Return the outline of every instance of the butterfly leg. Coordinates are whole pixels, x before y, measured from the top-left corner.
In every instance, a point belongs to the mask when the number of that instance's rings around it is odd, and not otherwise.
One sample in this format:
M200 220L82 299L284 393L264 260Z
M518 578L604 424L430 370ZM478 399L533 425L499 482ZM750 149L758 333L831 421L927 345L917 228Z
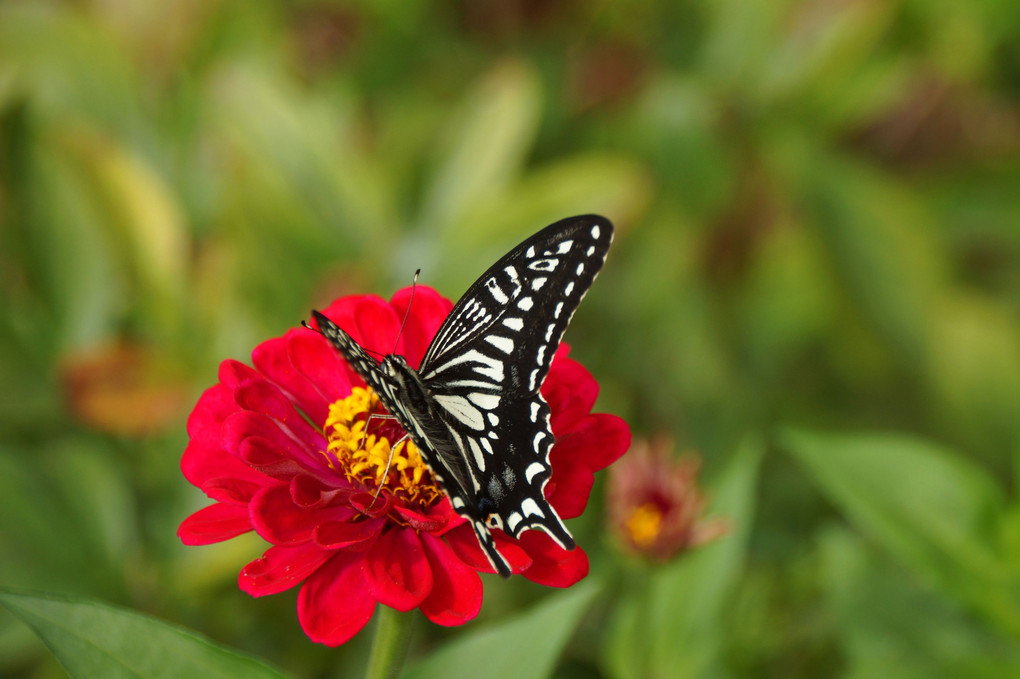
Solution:
M397 418L393 415L376 413L370 413L365 421L365 425L362 431L362 435L358 450L361 450L366 443L369 429L373 420L379 419L384 420L393 420Z
M397 441L390 449L390 454L383 474L382 479L373 496L373 503L380 493L382 488L386 481L391 464L396 450L400 445L405 444L409 437L406 433L402 438Z

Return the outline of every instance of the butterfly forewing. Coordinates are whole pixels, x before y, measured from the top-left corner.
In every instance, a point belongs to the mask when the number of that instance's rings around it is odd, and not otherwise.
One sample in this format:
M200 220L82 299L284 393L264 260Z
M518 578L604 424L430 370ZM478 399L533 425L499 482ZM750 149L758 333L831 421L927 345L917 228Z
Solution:
M341 330L326 330L332 323L316 314L320 329L374 390L413 438L458 512L471 521L487 556L499 573L509 575L510 567L495 547L489 528L500 528L515 537L528 528L541 528L564 548L574 548L573 538L547 500L543 490L550 477L549 452L554 442L549 420L549 406L539 392L566 326L602 265L612 239L613 225L602 217L587 215L563 220L543 229L510 251L483 274L460 299L434 337L417 373L392 356L385 359L382 368Z
M539 391L567 325L602 265L612 239L612 225L602 217L582 216L557 222L524 241L488 269L460 299L437 334L421 364L420 373L440 407L440 414L455 436L464 440L468 460L480 498L488 498L495 507L499 525L515 537L528 528L541 527L565 547L573 547L573 539L545 499L543 489L550 475L548 454L553 442L548 408Z

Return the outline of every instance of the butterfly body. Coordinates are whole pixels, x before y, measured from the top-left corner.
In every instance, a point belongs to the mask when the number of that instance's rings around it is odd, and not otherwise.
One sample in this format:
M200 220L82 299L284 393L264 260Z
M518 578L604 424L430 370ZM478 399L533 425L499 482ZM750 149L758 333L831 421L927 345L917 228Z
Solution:
M340 328L319 312L313 312L320 331L365 381L414 442L456 511L471 522L487 558L503 577L511 575L510 566L496 548L491 531L497 528L516 538L525 530L539 528L565 549L573 549L574 539L543 493L552 472L548 458L554 439L549 421L550 410L540 390L566 326L602 265L612 239L612 224L603 217L588 215L564 219L534 234L490 267L463 295L435 335L417 371L400 355L387 355L380 364Z

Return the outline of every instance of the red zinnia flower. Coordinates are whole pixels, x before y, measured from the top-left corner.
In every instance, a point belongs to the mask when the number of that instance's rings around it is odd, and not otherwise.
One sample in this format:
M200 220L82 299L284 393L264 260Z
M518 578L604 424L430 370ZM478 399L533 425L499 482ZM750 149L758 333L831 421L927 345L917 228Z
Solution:
M419 607L433 623L459 625L478 615L483 590L478 572L493 572L469 524L454 511L410 442L390 448L404 433L392 420L375 418L366 429L367 414L381 412L373 393L321 336L307 329L295 329L257 346L252 355L254 369L231 359L222 363L218 383L204 392L187 422L190 441L181 462L185 477L216 502L185 519L178 534L187 545L210 544L253 530L273 546L240 572L239 587L254 596L278 593L301 583L297 615L310 639L332 646L346 642L368 622L378 602L404 612ZM624 454L631 440L627 424L613 415L589 413L599 390L595 379L560 346L541 391L550 404L555 445L550 455L553 474L545 489L548 499L563 519L577 517L586 506L595 473ZM434 335L453 305L428 287L418 286L402 333L397 333L410 301L410 289L399 290L389 302L374 296L347 296L336 301L323 312L363 346L385 352L394 346L416 368ZM516 572L537 583L560 587L573 585L588 573L588 559L580 548L567 552L540 531L528 531L517 541L495 530L498 547Z

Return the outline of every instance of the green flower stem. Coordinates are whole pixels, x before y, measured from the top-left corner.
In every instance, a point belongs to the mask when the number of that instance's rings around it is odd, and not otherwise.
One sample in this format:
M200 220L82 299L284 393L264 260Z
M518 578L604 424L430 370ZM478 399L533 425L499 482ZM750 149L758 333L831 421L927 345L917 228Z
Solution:
M414 612L402 613L383 605L379 605L376 615L376 629L365 679L392 679L397 676L404 663L410 642L414 619Z

